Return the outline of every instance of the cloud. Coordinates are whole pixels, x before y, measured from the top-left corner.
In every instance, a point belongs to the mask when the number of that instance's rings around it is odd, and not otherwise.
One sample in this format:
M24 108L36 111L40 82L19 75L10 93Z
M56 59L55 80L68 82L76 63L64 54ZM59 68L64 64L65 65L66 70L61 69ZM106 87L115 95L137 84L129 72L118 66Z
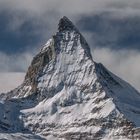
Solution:
M126 17L121 18L119 17L112 17L113 13L107 12L103 12L105 13L100 13L87 16L87 14L84 18L84 16L80 19L79 19L78 23L80 30L86 33L86 38L88 39L90 34L90 38L89 42L92 47L108 47L114 49L140 49L140 16Z
M56 30L58 21L53 18L48 18L50 17L44 18L41 16L30 16L26 13L19 11L15 11L5 10L7 11L0 12L0 24L1 22L0 31L0 51L2 51L8 53L14 53L21 52L25 51L25 49L29 51L33 49L35 49L45 43L48 39Z
M102 48L102 49L97 48L93 50L93 57L95 61L103 63L106 67L121 78L122 78L126 81L133 85L136 89L140 91L140 62L139 64L140 56L140 52L133 50L120 50L116 51L108 48Z
M43 0L37 1L39 0L26 0L22 1L16 0L1 0L0 3L0 4L2 8L4 7L14 10L23 10L35 13L41 14L47 11L56 11L60 13L73 14L85 14L90 13L96 10L113 9L124 9L124 11L129 9L130 11L131 9L135 10L140 8L140 1L138 0L123 0L125 1L119 0L114 0L116 1L110 0L89 0L88 2L84 0L66 0L68 1L62 0ZM17 5L19 6L14 6Z
M27 69L33 57L33 53L24 52L24 53L13 54L11 55L0 52L0 61L1 59L0 64L0 72L23 72L27 71Z
M13 72L15 73L0 73L0 93L8 92L9 91L15 88L20 85L23 81L25 74L26 73L19 73Z
M23 25L25 21L30 19L39 17L41 20L40 25L42 21L47 21L47 23L51 23L50 24L50 28L55 26L51 26L52 24L54 25L53 20L57 21L60 17L65 15L69 17L73 20L75 21L77 20L84 15L90 15L94 13L100 13L105 12L107 11L111 13L114 12L113 16L123 17L124 16L136 15L140 15L140 1L138 0L132 0L134 1L128 0L123 0L125 1L119 0L114 0L116 1L110 0L89 0L88 2L84 0L58 0L30 0L26 0L22 1L16 0L1 0L0 3L0 12L4 11L5 12L11 11L10 12L12 17L14 17L14 22L12 22L16 24L10 24L12 29L18 28Z

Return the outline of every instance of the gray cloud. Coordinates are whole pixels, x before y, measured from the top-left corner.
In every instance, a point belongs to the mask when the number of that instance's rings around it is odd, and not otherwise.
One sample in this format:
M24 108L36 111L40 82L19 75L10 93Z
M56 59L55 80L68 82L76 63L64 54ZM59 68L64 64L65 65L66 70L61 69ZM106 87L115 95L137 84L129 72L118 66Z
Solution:
M96 14L91 15L83 17L78 21L79 27L80 29L86 33L87 38L89 38L89 33L91 38L89 41L92 47L108 47L114 49L140 49L140 16L126 17L121 18L119 17L115 17L111 16L115 13L105 12L104 13Z
M27 69L33 57L33 53L24 52L24 53L17 54L13 54L11 55L0 52L0 61L1 59L0 64L0 72L25 72Z
M55 24L53 24L54 18L56 22L61 16L65 15L71 18L72 20L77 21L81 16L90 14L103 12L107 11L117 13L112 15L115 16L122 17L126 16L135 15L139 15L140 13L140 1L138 0L132 0L134 1L128 0L114 0L116 1L110 0L91 0L87 2L88 1L82 0L67 0L69 1L63 0L37 0L26 0L22 1L16 0L1 0L0 3L0 11L9 11L12 13L16 12L14 23L15 24L11 24L11 28L16 29L14 28L18 28L23 25L24 22L29 18L36 17L40 17L41 21L43 20L45 21L46 19L47 23L49 23L50 27L55 27L50 25ZM25 14L27 16L18 16L16 15L20 12Z
M41 14L47 11L56 11L60 13L73 14L85 14L90 13L96 10L112 9L116 10L117 9L129 10L131 11L131 9L136 10L138 10L140 7L140 1L138 0L118 0L112 1L114 0L91 0L87 2L88 1L82 0L67 0L69 1L61 0L40 0L41 1L35 0L26 0L22 1L16 0L1 0L0 3L1 6L5 8L5 7L14 10L25 10L27 11L36 13ZM17 6L14 5L19 5Z
M7 92L15 88L21 84L24 78L25 74L26 73L15 73L17 72L11 73L12 72L8 73L0 73L0 93Z

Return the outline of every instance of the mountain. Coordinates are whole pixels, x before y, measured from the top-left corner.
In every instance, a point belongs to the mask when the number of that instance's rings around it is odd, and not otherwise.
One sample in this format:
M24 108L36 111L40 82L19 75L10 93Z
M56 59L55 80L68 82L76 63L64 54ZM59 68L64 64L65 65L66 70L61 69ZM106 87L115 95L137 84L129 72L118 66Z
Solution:
M0 139L11 140L19 139L27 140L31 139L36 140L100 140L140 140L140 93L137 91L130 85L106 69L102 64L94 62L90 52L90 48L86 41L79 31L67 17L64 17L60 19L58 26L58 30L55 35L53 35L34 58L30 65L26 74L24 82L18 87L10 92L5 94L1 94L0 113Z

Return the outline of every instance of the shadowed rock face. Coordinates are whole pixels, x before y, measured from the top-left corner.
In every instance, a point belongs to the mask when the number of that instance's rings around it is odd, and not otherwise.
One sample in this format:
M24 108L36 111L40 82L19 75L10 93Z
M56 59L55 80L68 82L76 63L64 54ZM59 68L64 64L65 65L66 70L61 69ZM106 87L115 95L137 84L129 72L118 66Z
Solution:
M54 44L48 44L50 45L46 47L48 48L44 51L42 51L33 58L33 61L32 61L30 66L29 67L25 77L25 83L27 83L27 85L31 85L32 89L32 92L36 92L37 88L37 80L39 73L43 73L43 69L51 60L55 58L55 55Z

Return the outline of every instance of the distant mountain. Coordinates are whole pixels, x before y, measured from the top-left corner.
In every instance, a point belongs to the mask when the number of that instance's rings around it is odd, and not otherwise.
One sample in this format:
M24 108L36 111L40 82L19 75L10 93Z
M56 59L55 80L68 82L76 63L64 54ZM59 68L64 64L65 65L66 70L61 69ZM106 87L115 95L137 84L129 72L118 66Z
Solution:
M94 62L91 55L89 46L84 38L78 30L67 17L64 17L59 20L58 30L54 36L44 45L39 53L34 57L32 62L27 71L24 82L20 86L8 93L1 95L0 112L0 138L6 140L48 140L140 140L140 93L134 89L131 85L119 78L104 67L102 64Z

